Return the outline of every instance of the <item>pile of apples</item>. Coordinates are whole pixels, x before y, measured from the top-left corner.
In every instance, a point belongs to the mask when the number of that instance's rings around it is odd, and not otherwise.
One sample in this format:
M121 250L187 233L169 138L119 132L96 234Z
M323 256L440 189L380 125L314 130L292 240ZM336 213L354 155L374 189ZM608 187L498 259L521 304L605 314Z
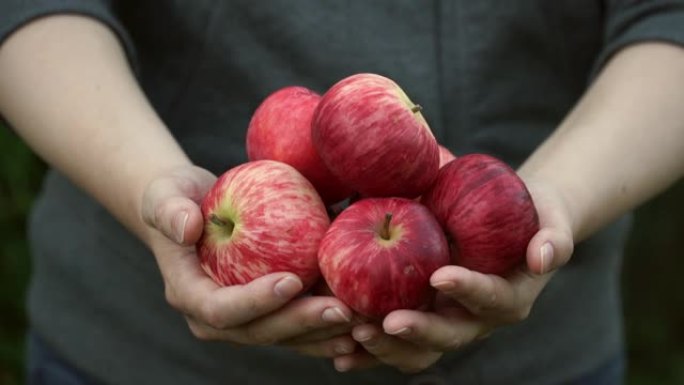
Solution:
M469 154L457 157L438 144L421 112L421 107L413 103L394 80L375 74L362 73L345 78L334 85L322 96L304 87L294 86L283 88L268 96L256 110L248 127L246 142L249 161L229 170L219 178L202 202L205 228L197 248L202 267L220 285L243 284L268 273L286 271L297 274L309 289L322 278L335 296L362 315L378 320L395 309L428 309L435 294L429 283L430 274L442 266L456 264L482 273L504 275L523 263L528 243L539 227L537 213L525 185L512 169L503 162L485 154Z

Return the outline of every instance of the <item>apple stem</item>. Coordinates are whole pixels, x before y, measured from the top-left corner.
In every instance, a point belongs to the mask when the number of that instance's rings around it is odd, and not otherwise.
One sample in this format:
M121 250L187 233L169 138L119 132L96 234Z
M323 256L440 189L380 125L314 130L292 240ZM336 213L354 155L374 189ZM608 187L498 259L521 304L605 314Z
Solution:
M415 104L411 109L412 112L415 113L421 112L423 109L421 105L417 104Z
M389 240L390 238L390 230L389 228L392 217L392 213L386 213L385 215L385 219L381 231L380 235L382 239Z
M222 219L215 214L211 214L208 219L214 224L222 228L224 228L228 235L232 235L234 224L231 220L226 221Z

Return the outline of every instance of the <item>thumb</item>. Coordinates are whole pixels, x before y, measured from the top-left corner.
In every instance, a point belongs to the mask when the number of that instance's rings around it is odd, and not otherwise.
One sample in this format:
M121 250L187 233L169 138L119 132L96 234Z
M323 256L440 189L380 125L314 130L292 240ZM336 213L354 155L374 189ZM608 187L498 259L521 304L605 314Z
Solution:
M553 271L565 265L569 260L573 251L573 243L572 238L569 233L558 228L550 227L543 227L535 235L528 244L527 253L527 264L530 271L536 274L545 274Z
M207 171L197 167L186 167L173 171L152 181L143 193L141 214L144 221L151 227L162 233L165 237L180 245L190 245L196 243L202 233L203 227L203 219L199 204L206 193L211 187L217 178Z
M554 271L567 263L572 255L574 247L574 240L570 222L570 216L568 207L560 194L550 186L528 182L528 188L532 196L539 219L540 229L532 238L528 244L526 255L528 269L535 274L544 274Z

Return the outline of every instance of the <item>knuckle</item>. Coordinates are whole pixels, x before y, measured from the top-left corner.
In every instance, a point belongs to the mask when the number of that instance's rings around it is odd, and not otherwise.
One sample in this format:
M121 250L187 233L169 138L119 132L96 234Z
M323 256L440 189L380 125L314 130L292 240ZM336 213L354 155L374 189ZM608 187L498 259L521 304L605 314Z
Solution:
M181 307L180 301L179 301L174 289L169 285L166 285L164 290L165 298L166 302L173 308L177 310L182 310Z
M175 173L173 180L173 182L178 190L188 194L194 193L197 188L195 181L187 176L179 173Z
M151 226L155 226L156 214L156 204L155 200L156 192L161 189L159 187L160 181L155 179L154 181L150 182L143 194L142 199L143 206L142 213L142 218L144 222Z
M247 296L243 301L243 311L247 313L248 314L258 314L262 312L260 311L263 306L260 300L255 296Z
M206 300L201 306L201 317L204 322L211 327L215 329L222 329L226 327L222 314L220 310L212 301Z
M574 252L574 244L571 237L568 237L568 238L566 242L565 249L560 252L562 253L561 260L562 265L565 265L570 259Z
M330 357L339 356L350 354L355 350L355 342L348 340L344 339L340 340L339 338L335 340L331 341L327 345L328 353Z
M205 328L198 325L194 322L192 321L188 321L188 325L193 336L198 339L204 341L210 341L214 339L212 334Z
M440 347L441 352L446 352L458 349L459 348L463 345L463 341L462 339L457 337L447 341Z
M270 334L268 330L264 330L263 328L247 326L246 331L247 339L253 344L262 346L271 345L276 342L276 339Z
M153 224L158 228L162 227L162 224L166 222L164 220L169 210L170 206L167 200L157 204L156 204L154 208L153 215Z
M305 315L307 314L297 317L298 319L293 320L299 325L300 334L304 334L314 332L318 330L323 326L320 317L316 317L315 315Z
M495 291L492 293L484 293L479 297L479 301L475 302L470 305L470 310L476 314L480 314L495 311L499 309L499 303L498 296Z
M523 306L514 311L512 315L512 320L515 322L520 322L525 320L529 317L531 310L531 306Z
M486 296L485 299L484 307L487 309L495 309L498 307L499 303L499 297L496 291L493 291L493 292Z
M480 296L481 302L481 310L493 310L497 308L499 304L499 288L493 277L487 275L487 282L486 289L483 290Z

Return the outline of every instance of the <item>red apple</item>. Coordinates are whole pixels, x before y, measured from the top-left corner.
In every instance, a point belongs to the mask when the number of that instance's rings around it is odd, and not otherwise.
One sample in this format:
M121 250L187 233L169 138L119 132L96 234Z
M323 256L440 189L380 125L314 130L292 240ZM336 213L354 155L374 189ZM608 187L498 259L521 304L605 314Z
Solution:
M430 306L434 293L429 284L430 275L437 269L449 263L450 259L446 238L440 226L428 209L418 202L403 198L367 198L352 204L333 221L321 243L318 255L321 272L332 292L355 311L370 318L379 319L396 309L415 309Z
M221 176L202 201L201 208L205 223L203 235L197 244L197 252L203 269L220 285L245 284L256 278L269 273L285 271L292 272L300 277L305 287L311 286L320 276L317 260L317 249L329 225L329 221L324 204L311 183L294 168L281 162L263 160L246 163L231 169Z
M444 166L440 171L436 181L430 190L423 195L422 201L435 215L452 240L452 257L455 264L483 273L503 275L524 261L528 244L533 235L539 230L538 216L532 199L524 183L510 167L498 159L482 154L468 154L460 157Z
M439 151L436 141L420 111L421 107L413 103L396 83L390 79L376 74L357 74L344 79L332 86L323 96L314 114L312 125L312 134L314 146L326 165L332 173L362 196L369 197L398 197L415 198L428 188L436 177L439 164Z
M329 171L314 148L311 139L311 122L314 111L320 100L320 95L306 88L297 86L290 86L278 90L267 97L255 111L249 124L246 137L246 147L249 160L257 160L268 159L284 162L294 167L312 183L326 204L330 205L343 200L351 194L352 190L344 185L335 177Z
M447 148L441 145L438 145L439 149L439 168L441 168L448 163L453 160L457 157Z

